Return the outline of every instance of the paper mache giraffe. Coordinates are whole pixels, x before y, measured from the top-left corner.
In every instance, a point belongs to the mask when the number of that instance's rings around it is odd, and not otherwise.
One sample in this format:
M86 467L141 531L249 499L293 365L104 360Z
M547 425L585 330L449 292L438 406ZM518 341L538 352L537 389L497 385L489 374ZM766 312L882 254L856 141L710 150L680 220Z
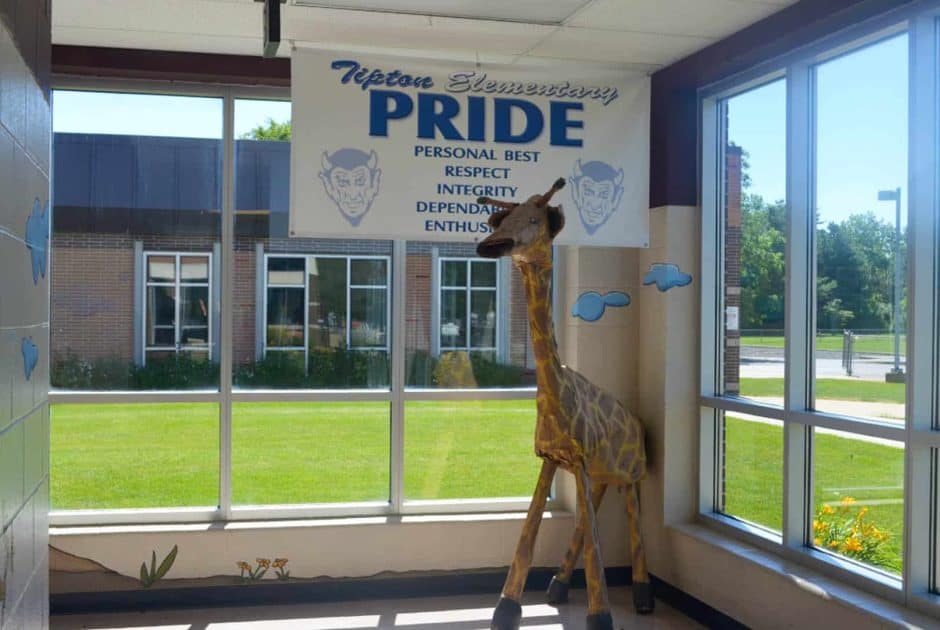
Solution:
M652 613L654 603L640 535L638 485L647 472L643 425L616 398L560 362L551 317L552 242L565 224L561 207L547 205L554 193L565 185L565 179L558 179L547 193L530 197L525 203L513 203L482 197L477 202L501 208L488 217L492 233L477 246L477 254L491 259L509 255L523 276L537 376L537 419L534 449L543 462L523 530L490 627L499 630L519 628L521 617L520 599L533 556L534 545L555 470L559 467L574 474L577 487L578 524L562 564L548 588L548 603L559 604L567 601L570 577L584 545L588 603L587 630L605 630L613 628L596 526L596 511L608 486L613 485L624 491L631 549L634 605L638 614Z

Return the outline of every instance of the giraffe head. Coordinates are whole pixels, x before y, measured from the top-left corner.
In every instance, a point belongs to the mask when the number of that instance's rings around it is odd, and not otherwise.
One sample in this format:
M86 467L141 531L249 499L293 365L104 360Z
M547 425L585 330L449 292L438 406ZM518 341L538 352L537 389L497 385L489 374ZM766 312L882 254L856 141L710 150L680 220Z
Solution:
M532 195L525 203L515 203L494 200L488 197L480 197L477 202L499 207L500 210L490 215L488 222L493 231L488 237L478 244L477 252L480 257L497 258L508 255L518 262L539 263L551 263L551 243L564 226L564 217L561 206L549 206L548 203L555 192L565 186L565 179L560 177L544 195Z

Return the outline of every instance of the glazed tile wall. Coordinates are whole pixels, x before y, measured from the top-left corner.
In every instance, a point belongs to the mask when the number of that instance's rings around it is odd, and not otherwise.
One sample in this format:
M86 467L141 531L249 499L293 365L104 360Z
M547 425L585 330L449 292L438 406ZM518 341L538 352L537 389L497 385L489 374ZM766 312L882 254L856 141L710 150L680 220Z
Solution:
M48 216L51 114L49 86L51 6L49 0L0 0L0 629L48 628L48 557L49 455L48 358L49 319Z

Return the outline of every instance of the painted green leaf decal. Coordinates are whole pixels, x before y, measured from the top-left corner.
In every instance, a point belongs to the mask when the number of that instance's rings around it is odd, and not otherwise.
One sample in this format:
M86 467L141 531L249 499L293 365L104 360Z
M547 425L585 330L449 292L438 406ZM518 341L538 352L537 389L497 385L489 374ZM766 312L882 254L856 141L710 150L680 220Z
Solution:
M145 562L142 562L140 570L140 580L143 586L146 587L150 586L150 579Z
M177 545L175 545L171 551L166 557L156 571L156 578L163 578L172 566L176 558L178 551Z

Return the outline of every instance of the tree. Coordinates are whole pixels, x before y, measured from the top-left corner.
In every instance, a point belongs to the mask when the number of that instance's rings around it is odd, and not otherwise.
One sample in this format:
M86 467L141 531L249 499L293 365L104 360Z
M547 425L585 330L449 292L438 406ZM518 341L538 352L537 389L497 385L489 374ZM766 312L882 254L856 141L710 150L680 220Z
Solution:
M894 226L868 212L851 215L839 223L831 222L824 227L817 227L817 319L821 327L841 328L850 322L854 328L869 329L887 329L892 326L895 241ZM902 237L900 253L903 267L905 247Z
M770 205L758 195L744 194L742 200L742 222L740 272L741 327L763 329L783 328L784 319L785 267L785 249L784 230L786 209L782 200Z
M264 125L259 125L247 132L241 135L241 139L263 140L276 141L291 141L291 121L278 122L269 117Z

